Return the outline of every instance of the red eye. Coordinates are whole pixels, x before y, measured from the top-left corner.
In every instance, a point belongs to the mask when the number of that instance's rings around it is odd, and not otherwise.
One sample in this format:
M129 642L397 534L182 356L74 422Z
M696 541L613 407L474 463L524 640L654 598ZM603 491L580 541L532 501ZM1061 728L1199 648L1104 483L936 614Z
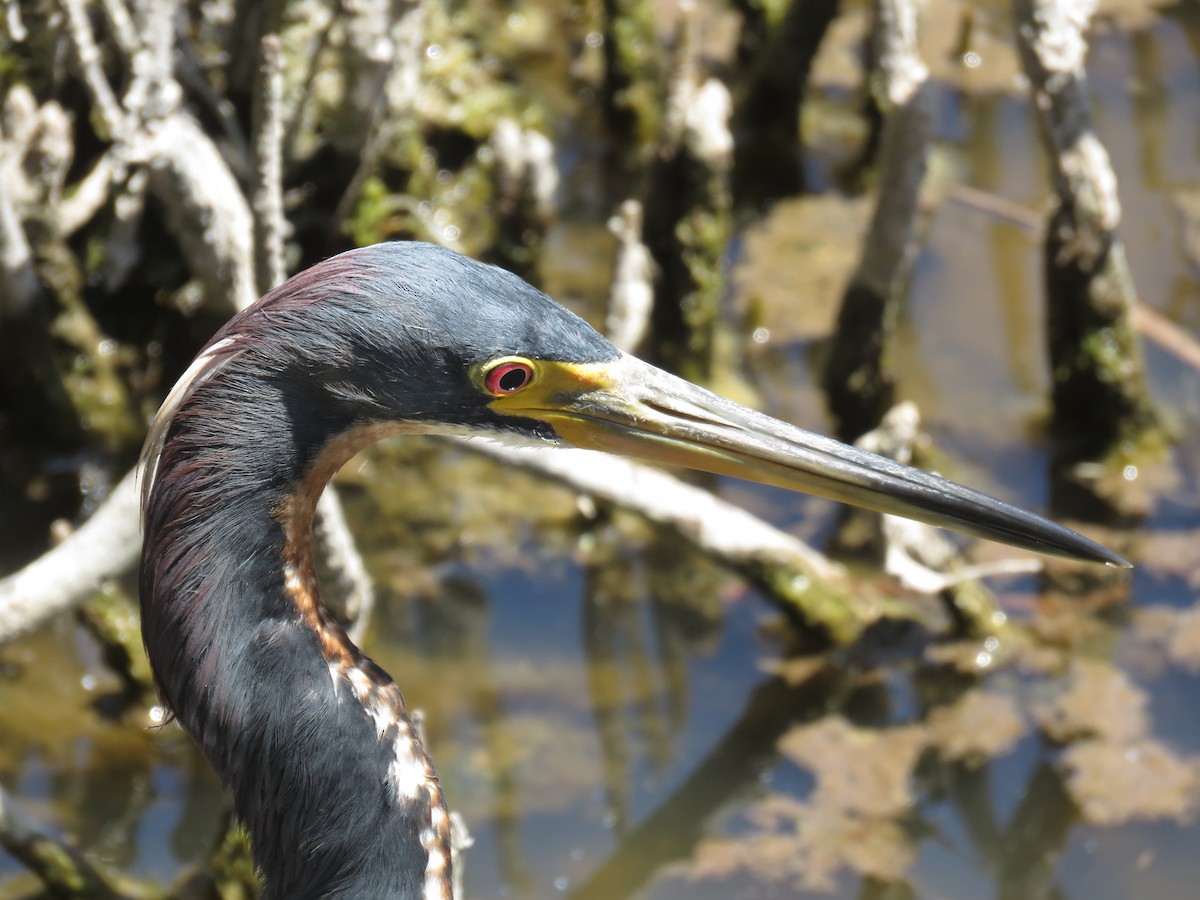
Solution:
M508 362L498 365L486 374L485 384L488 391L497 396L515 393L528 385L533 380L533 370L531 366L522 362Z

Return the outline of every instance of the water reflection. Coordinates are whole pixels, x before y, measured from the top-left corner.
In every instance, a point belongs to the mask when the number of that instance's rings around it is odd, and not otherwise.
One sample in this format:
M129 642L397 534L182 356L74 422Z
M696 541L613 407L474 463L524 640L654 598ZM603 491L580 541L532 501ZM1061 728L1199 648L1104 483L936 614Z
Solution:
M690 715L688 661L709 654L720 635L721 607L715 596L719 576L701 563L687 568L671 564L688 554L677 542L654 539L634 557L618 533L602 525L589 531L590 545L584 564L584 588L580 638L587 664L589 697L602 761L609 820L618 838L629 830L633 807L631 794L635 787L632 757L639 749L653 777L664 776L678 757L676 750Z
M824 712L830 693L840 686L838 674L832 672L798 688L790 687L781 679L768 679L753 690L735 722L684 780L658 807L621 840L614 852L570 896L575 900L633 896L653 879L663 866L687 858L708 830L711 822L738 801L752 796L760 788L762 776L775 762L778 755L776 745L790 724ZM677 886L674 893L652 892L650 896L680 896Z

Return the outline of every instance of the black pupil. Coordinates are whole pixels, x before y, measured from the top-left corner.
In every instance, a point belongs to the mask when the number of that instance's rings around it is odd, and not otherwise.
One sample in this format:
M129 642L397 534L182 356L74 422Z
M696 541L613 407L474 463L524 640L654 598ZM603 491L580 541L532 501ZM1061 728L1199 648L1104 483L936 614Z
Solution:
M527 374L525 370L519 367L515 367L503 373L498 380L498 385L501 390L507 392L514 391L522 387L525 383L527 379Z

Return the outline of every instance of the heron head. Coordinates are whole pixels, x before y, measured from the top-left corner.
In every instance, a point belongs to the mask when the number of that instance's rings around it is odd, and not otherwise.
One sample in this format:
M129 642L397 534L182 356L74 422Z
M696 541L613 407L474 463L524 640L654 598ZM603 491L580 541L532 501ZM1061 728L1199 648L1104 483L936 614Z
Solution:
M759 414L619 351L584 321L513 274L434 245L401 241L350 251L305 270L232 320L210 345L208 355L219 360L243 353L255 356L261 371L274 371L303 409L331 409L341 425L395 423L407 429L519 437L621 454L643 460L735 476L911 518L1039 551L1119 565L1128 563L1093 541L1043 518L954 483Z

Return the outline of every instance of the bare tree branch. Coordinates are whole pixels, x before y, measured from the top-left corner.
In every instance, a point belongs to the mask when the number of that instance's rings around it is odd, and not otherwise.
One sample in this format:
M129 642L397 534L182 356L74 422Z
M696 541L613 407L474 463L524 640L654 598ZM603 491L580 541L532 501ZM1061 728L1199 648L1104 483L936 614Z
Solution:
M138 557L141 541L138 523L139 508L135 473L131 471L116 486L111 494L89 519L64 541L18 571L0 581L0 643L33 630L58 615L71 609L96 590L103 580L120 576L132 568Z
M261 42L261 57L259 77L260 94L255 103L254 143L256 164L253 196L257 281L259 291L263 293L286 280L286 268L284 260L285 224L282 189L283 177L282 147L283 129L282 107L283 103L283 78L278 35L265 35Z
M81 75L110 137L119 142L127 140L130 136L132 124L118 100L102 68L100 53L82 0L59 0L67 21L67 29L70 42ZM114 5L120 0L110 0Z
M33 256L14 199L15 193L11 181L20 160L14 159L3 133L0 131L0 289L0 319L21 315L35 303L41 289L33 264Z
M118 173L125 167L114 158L114 153L111 149L101 157L75 186L71 196L63 200L58 207L54 220L61 235L69 238L92 219L108 200L112 186L117 180Z
M358 165L335 209L330 230L339 231L359 199L363 185L378 166L380 155L394 133L396 122L411 114L415 108L423 63L423 47L426 13L423 0L402 0L403 11L396 15L390 35L392 54L381 74L378 101L371 115Z
M875 103L884 115L878 165L880 187L871 225L864 237L860 261L844 295L823 383L841 440L851 441L880 423L895 399L890 349L901 305L907 292L913 262L919 246L919 199L925 178L931 123L928 71L918 53L917 12L913 0L874 0L873 41L879 66L873 76Z
M1131 270L1117 231L1121 217L1116 177L1107 153L1091 122L1085 66L1087 50L1086 31L1095 7L1095 0L1013 0L1014 22L1022 66L1027 75L1055 189L1056 203L1046 232L1045 257L1049 357L1059 460L1073 462L1115 457L1121 445L1155 444L1159 424L1145 381L1141 350L1130 318L1137 299ZM1120 507L1129 499L1110 495L1104 499Z
M328 563L339 584L342 617L349 623L348 634L355 643L361 642L369 626L375 607L375 588L346 518L340 496L331 484L322 495L318 503L315 531Z
M5 25L9 35L14 42L19 43L24 42L29 35L21 16L19 3L15 0L4 0L4 7Z
M253 222L248 203L237 182L214 143L188 113L179 111L155 124L146 147L146 159L150 163L151 188L167 209L168 224L179 243L190 268L204 283L211 302L222 305L229 311L245 308L258 297L254 275Z
M620 349L632 353L647 334L654 300L653 294L654 262L649 250L642 240L643 211L641 203L634 199L628 199L620 206L620 211L609 220L608 228L617 238L617 256L610 292L606 323L606 335Z

